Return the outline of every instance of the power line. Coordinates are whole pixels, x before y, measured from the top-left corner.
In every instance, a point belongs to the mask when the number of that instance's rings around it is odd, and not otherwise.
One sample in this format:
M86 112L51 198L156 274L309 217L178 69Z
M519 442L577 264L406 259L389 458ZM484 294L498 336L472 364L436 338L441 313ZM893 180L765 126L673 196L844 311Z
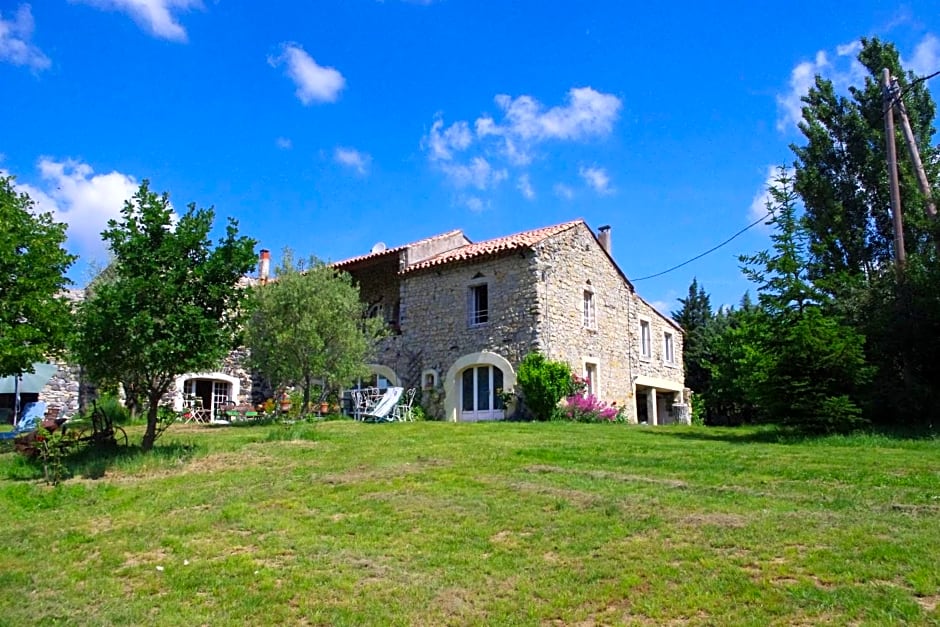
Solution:
M883 116L887 117L887 110L897 105L902 102L904 97L919 83L924 82L940 75L940 70L928 75L916 78L909 83L903 90L898 89L897 81L897 77L894 77L895 84L892 88L892 92L896 92L890 102L885 108Z
M704 252L664 271L654 274L635 279L631 279L632 283L661 276L680 268L713 252L724 246L755 226L760 223L773 214L771 210L770 212L753 222L730 237L719 244Z

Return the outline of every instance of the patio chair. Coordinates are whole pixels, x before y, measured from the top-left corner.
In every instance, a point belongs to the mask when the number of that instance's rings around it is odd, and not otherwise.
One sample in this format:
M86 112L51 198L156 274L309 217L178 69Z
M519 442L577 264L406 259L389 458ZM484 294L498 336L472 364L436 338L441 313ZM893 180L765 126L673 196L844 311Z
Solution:
M0 433L0 440L11 440L34 431L39 427L41 421L47 410L47 406L45 402L40 401L26 404L19 420L12 431Z
M417 390L414 388L410 388L403 394L399 402L394 408L393 412L394 420L401 421L414 421L412 407Z
M378 422L381 421L391 421L395 419L393 413L395 407L398 403L403 393L403 388L399 387L389 387L376 405L369 410L363 413L364 419Z

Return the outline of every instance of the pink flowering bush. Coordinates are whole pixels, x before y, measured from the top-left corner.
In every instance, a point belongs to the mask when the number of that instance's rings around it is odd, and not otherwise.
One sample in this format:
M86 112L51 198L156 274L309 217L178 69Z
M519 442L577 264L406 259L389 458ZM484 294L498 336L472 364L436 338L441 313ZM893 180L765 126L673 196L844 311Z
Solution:
M625 417L622 408L617 408L616 404L610 405L599 400L592 394L580 393L567 397L567 404L560 411L562 418L570 421L587 423L596 422L625 422Z

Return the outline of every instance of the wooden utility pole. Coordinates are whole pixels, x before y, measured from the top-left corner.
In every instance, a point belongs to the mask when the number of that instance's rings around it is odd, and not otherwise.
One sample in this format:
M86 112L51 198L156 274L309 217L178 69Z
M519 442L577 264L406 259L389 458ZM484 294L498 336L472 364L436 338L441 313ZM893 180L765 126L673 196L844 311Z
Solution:
M906 109L902 99L898 97L895 105L901 118L901 127L920 189L925 198L927 212L931 218L937 219L937 210L932 196L932 192L919 153L914 135L912 131ZM892 80L892 92L899 94L900 90L896 79Z
M893 104L894 96L889 69L885 68L883 72L883 94L885 129L885 137L887 148L887 162L889 177L891 206L894 226L895 248L895 258L898 274L902 274L906 261L906 253L905 248L898 176L894 121L893 116Z

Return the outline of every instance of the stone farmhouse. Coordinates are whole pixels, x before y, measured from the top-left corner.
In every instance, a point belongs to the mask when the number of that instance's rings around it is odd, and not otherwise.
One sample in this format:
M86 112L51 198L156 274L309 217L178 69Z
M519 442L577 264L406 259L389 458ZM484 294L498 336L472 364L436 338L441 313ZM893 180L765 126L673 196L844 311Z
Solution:
M642 299L610 254L610 227L601 227L596 235L582 219L476 243L457 230L393 248L378 245L368 254L332 263L335 268L349 273L357 282L370 315L383 317L393 332L380 343L369 367L373 377L358 384L420 388L420 402L430 416L450 421L499 420L514 410L503 406L499 392L514 390L517 367L527 353L538 350L550 359L564 361L588 381L589 391L602 400L625 409L628 421L661 424L689 421L689 393L684 387L682 328ZM244 350L232 352L217 371L181 375L171 392L176 409L182 408L184 395L200 397L207 412L216 412L226 401L258 402L272 393L265 383L245 367ZM79 367L60 363L59 371L36 397L61 406L68 414L78 410L84 388ZM268 280L269 253L262 250L258 280L244 280L244 287Z
M457 230L390 249L379 246L369 254L336 262L332 266L353 275L371 315L382 315L394 331L378 348L372 370L377 381L421 389L422 405L430 414L448 421L492 420L507 417L497 391L514 389L516 368L527 353L537 350L551 359L564 361L587 380L590 391L602 400L625 408L629 421L661 424L689 419L682 358L683 330L641 298L610 254L610 227L602 227L596 236L582 219L476 243Z

